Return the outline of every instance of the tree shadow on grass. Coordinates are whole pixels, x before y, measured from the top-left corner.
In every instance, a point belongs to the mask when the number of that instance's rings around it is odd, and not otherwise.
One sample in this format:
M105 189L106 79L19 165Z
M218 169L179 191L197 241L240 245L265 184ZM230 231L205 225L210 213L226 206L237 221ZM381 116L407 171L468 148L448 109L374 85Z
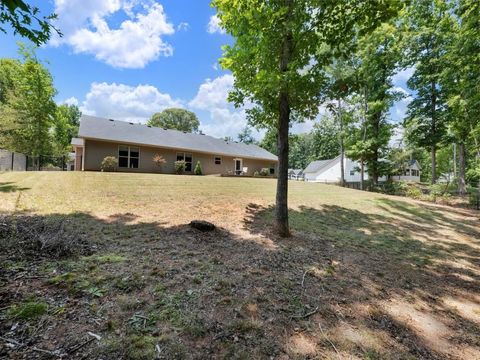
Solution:
M30 188L16 186L14 182L0 182L0 192L6 193L11 192L21 191L25 190L29 190Z
M480 330L480 314L470 317L463 307L473 306L479 309L480 285L480 251L476 235L478 231L471 222L463 224L442 214L416 209L407 203L383 200L385 214L368 213L333 205L325 205L318 209L303 207L289 210L290 223L294 236L289 239L277 238L265 225L273 221L273 207L265 208L251 203L247 208L244 226L248 231L271 238L287 253L302 252L295 265L306 270L309 277L315 277L322 291L309 294L324 300L322 307L324 313L331 311L336 314L333 324L351 321L357 328L365 331L383 331L395 340L396 350L381 356L394 357L396 351L402 352L406 346L408 354L425 358L454 358L462 346L477 349L463 357L480 356L480 338L477 334ZM351 314L352 310L358 311L358 315L344 316L335 312L336 306ZM355 334L356 346L362 347L360 339L362 334ZM447 301L450 297L455 299L453 308ZM393 311L389 312L385 305L391 302ZM430 326L430 322L437 325L439 329ZM420 307L421 311L416 314L414 310ZM358 351L365 356L365 349ZM366 311L362 314L360 308Z
M334 344L342 356L397 358L418 357L435 359L444 355L392 314L379 307L378 302L398 296L404 299L421 299L436 311L447 311L440 301L434 302L429 298L468 292L479 293L478 285L456 276L444 277L452 269L447 263L437 264L437 260L454 256L443 248L415 239L414 234L428 231L423 226L404 228L402 222L380 215L370 215L335 206L326 206L320 210L304 207L290 212L294 235L293 239L278 239L269 232L273 209L250 204L244 222L251 236L242 236L221 228L204 233L184 225L172 226L162 221L144 222L134 213L116 214L103 220L86 213L31 216L45 222L63 221L67 227L87 238L95 250L92 255L53 260L45 254L26 259L2 252L0 256L0 304L0 334L26 345L10 347L0 343L0 356L34 356L33 347L66 353L69 358L155 358L157 343L165 358L307 358L336 355L330 343ZM458 342L475 341L476 324L451 309L450 317L459 328L448 325ZM22 320L11 316L11 306L33 301L48 303L48 312L38 319ZM371 336L372 343L351 332L360 329ZM90 341L89 331L102 336L101 340ZM474 270L467 275L476 277Z

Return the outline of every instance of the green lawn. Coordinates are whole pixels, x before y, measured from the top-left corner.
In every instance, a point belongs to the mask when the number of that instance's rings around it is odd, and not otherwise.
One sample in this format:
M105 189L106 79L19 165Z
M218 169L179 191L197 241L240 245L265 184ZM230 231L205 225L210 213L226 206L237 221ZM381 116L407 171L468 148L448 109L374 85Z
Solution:
M12 356L38 354L32 347L58 352L70 358L136 359L165 358L279 358L452 359L480 358L480 244L479 213L378 194L313 183L289 182L289 197L292 238L279 240L271 231L276 180L270 179L203 177L145 174L58 172L0 173L0 214L17 216L19 223L58 223L58 238L71 231L87 240L92 253L59 259L13 253L1 255L0 333L25 345L0 348L0 354ZM214 222L219 228L211 233L200 233L187 225L193 218ZM100 335L100 340L92 339L88 332Z

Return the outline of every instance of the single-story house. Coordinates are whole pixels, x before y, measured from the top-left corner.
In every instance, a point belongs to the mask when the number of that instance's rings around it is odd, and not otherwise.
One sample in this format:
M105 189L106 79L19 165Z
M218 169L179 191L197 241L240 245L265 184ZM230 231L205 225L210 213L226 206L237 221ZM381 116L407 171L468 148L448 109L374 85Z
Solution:
M313 182L336 183L340 182L341 176L340 155L335 158L327 160L320 160L311 162L303 172L305 181ZM360 163L344 156L344 174L346 182L361 182ZM420 166L416 160L407 162L404 174L392 176L392 180L415 181L420 181ZM378 181L383 182L387 180L387 176L381 176ZM368 180L368 172L365 167L364 180Z
M399 180L415 182L420 182L421 171L421 167L418 161L413 159L406 163L405 168L398 174L393 176L392 179L395 180Z
M258 146L220 139L206 135L159 128L135 123L82 115L80 122L79 133L77 138L72 139L72 145L75 153L74 170L97 171L101 170L101 163L106 156L113 156L118 160L117 170L127 172L175 173L174 162L182 160L186 162L186 174L192 174L198 160L202 168L203 174L252 175L257 171L267 168L272 176L277 174L277 156ZM165 163L159 166L154 162L153 157L158 154L165 159Z
M303 178L303 170L301 169L288 169L288 178L292 180L302 180Z

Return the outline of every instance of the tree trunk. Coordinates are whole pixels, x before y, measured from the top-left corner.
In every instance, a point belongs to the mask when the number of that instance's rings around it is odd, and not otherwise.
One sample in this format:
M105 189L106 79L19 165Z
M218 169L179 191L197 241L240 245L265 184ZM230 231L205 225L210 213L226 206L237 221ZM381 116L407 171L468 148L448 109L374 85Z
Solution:
M340 129L340 135L339 139L340 147L340 167L341 171L340 184L341 186L345 186L345 173L344 164L345 152L344 148L343 131L343 119L341 105L341 100L338 100L338 118Z
M431 83L431 92L432 98L431 109L432 125L431 132L431 136L435 137L436 133L436 84L433 80ZM435 143L433 144L432 145L431 153L432 171L432 176L431 183L434 184L436 183L436 143Z
M460 143L458 147L459 168L458 175L458 191L461 196L464 196L466 193L465 172L466 163L465 158L465 144L461 143Z
M431 151L431 161L432 169L431 173L432 175L431 184L435 184L436 182L436 147L437 146L433 145Z
M360 162L361 168L361 175L360 186L360 190L364 190L364 162L362 158Z
M289 128L290 107L288 93L288 88L286 84L282 84L282 87L279 92L279 111L278 132L277 144L278 154L278 171L276 195L275 226L276 230L281 237L288 237L290 233L288 218L288 178ZM290 31L283 40L282 51L280 62L280 70L282 74L287 72L291 56L293 40L294 39ZM286 0L285 4L290 7L292 3L291 0ZM291 12L288 12L286 22L288 27L288 18Z

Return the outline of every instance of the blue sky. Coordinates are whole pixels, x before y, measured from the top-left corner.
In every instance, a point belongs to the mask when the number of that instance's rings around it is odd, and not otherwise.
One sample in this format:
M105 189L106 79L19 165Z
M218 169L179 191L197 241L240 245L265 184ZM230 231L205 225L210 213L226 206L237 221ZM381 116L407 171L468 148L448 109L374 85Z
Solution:
M78 104L84 113L123 120L144 122L153 113L172 106L188 108L198 114L203 132L220 138L227 135L235 137L246 124L244 110L235 109L225 100L233 81L232 75L218 67L218 59L221 55L221 45L232 41L220 28L209 0L60 0L34 1L44 14L56 12L59 18L56 25L65 35L61 38L54 38L37 52L39 57L47 62L58 90L57 103L67 102ZM2 35L1 57L17 57L17 41L22 39L10 35ZM406 102L402 101L392 108L392 119L402 118ZM396 86L406 89L407 70L394 78ZM312 121L294 128L295 132L309 131Z

